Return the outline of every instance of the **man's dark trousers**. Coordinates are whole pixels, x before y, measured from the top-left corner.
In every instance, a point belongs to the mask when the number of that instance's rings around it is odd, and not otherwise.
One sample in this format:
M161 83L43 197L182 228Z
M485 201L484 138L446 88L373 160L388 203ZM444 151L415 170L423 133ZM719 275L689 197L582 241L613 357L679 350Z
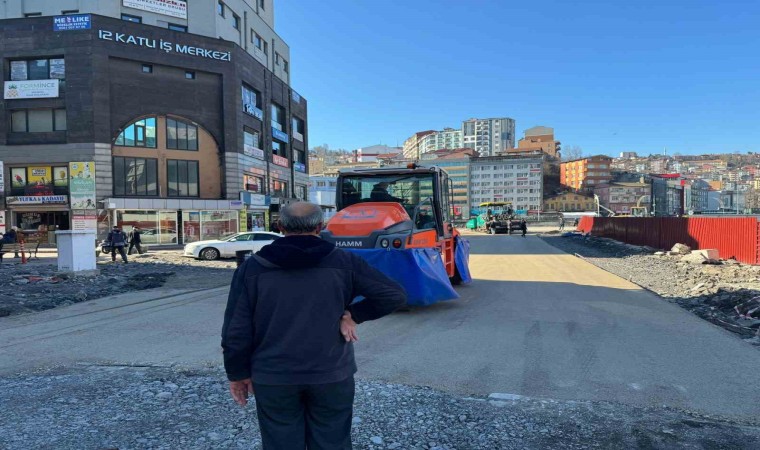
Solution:
M112 246L112 250L111 254L112 258L112 261L116 262L116 253L118 250L118 252L121 256L123 262L127 262L127 256L125 252L124 246Z
M348 450L352 449L350 436L355 385L353 375L345 380L337 383L302 385L265 385L254 383L254 392L261 435L264 450L300 450L306 448L310 450Z

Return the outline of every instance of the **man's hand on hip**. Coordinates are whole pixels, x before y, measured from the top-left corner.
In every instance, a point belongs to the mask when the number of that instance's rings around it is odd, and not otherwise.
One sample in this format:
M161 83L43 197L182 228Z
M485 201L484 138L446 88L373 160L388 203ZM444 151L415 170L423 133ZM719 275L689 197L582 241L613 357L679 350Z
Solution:
M352 318L350 311L346 311L343 315L340 322L340 328L341 334L347 342L355 342L359 340L356 330L357 325Z
M234 381L230 381L230 390L232 397L238 405L245 406L247 403L247 397L253 394L253 389L252 380L249 378L244 380Z

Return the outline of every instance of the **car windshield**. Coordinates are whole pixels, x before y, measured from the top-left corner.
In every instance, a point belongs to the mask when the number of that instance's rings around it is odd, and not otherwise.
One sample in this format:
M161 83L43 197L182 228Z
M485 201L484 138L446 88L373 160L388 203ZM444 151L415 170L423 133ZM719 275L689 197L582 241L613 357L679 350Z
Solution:
M433 196L433 173L428 174L375 175L344 177L341 188L341 203L343 208L357 203L368 202L399 202L407 211L412 218L416 206Z
M244 235L248 233L232 233L234 234L223 236L220 239L220 240L229 242L232 241L238 240L238 236Z

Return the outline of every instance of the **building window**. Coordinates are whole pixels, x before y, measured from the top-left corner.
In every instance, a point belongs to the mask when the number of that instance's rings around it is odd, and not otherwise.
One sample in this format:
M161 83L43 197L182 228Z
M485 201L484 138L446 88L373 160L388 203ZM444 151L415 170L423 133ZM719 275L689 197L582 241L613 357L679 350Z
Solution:
M286 73L290 72L289 71L289 66L288 61L283 59L283 71Z
M158 195L157 169L157 159L120 157L113 157L113 170L114 196L154 196Z
M285 145L273 139L271 149L273 155L277 155L286 158L286 156L287 158Z
M175 31L181 32L185 32L185 34L188 30L188 26L170 23L168 25L168 29Z
M65 76L65 62L64 58L45 58L47 59L18 60L10 62L10 75L9 79L12 81L35 80L56 79L64 80Z
M294 161L303 164L306 164L305 151L296 149L293 150L294 156Z
M244 132L244 150L249 151L247 152L253 153L253 149L260 149L259 142L259 133L253 130L246 129Z
M168 196L173 197L199 197L199 165L198 161L179 160L167 160L167 172Z
M188 79L195 79L196 77L196 75L194 71L186 71L185 74L185 78Z
M263 43L263 51L265 55L268 55L268 44L265 40Z
M142 64L142 72L145 73L152 73L153 71L153 65L149 64Z
M37 133L42 132L67 131L66 109L29 109L27 110L11 110L11 131L22 133Z
M261 97L260 93L256 90L244 84L242 86L242 97L243 111L249 113L250 107L254 107L258 109L261 107L260 102ZM248 108L245 106L248 105Z
M166 121L167 141L166 145L168 149L189 150L198 150L198 138L197 127L194 125L180 120L167 117Z
M40 12L35 12L31 13L26 13L25 12L24 17L30 18L28 17L37 17L42 16L42 13Z
M240 29L240 17L235 14L233 14L233 27L238 30Z
M225 5L223 1L218 1L217 4L217 12L219 16L224 17L225 17Z
M288 196L287 182L279 180L272 178L270 182L270 195L276 197L283 197L287 198Z
M258 5L261 10L264 10L265 8L265 0L258 0Z
M147 117L133 122L124 128L122 132L117 137L114 145L119 146L156 148L156 117Z
M251 39L252 43L254 43L255 47L263 51L263 48L264 42L263 38L252 30L251 31Z
M280 66L280 65L281 55L280 57L279 53L275 52L275 64L276 66Z
M263 194L264 185L264 181L263 177L253 175L249 174L243 174L244 187L243 185L244 190L261 194Z
M62 15L77 14L79 13L79 10L64 10L60 13L62 13Z
M140 16L136 16L127 14L121 14L121 19L125 21L136 23L142 23L142 19Z
M304 126L304 121L296 117L292 117L292 133L295 138L303 142Z
M307 190L306 186L302 185L295 185L295 194L296 198L303 201L307 200Z
M278 130L283 131L285 124L285 109L282 107L272 102L271 109L271 116L272 114L271 122L273 127Z

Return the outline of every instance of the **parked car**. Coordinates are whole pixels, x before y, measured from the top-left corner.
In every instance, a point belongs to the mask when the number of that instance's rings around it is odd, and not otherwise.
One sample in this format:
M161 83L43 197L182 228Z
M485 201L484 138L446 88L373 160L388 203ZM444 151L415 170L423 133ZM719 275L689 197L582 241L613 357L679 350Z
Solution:
M236 252L242 250L250 250L255 252L259 250L264 246L270 244L274 240L283 236L280 234L271 232L259 231L254 232L246 232L238 233L216 240L209 240L193 242L185 245L183 256L192 257L199 259L209 260L213 260L221 258L232 258L236 256Z

